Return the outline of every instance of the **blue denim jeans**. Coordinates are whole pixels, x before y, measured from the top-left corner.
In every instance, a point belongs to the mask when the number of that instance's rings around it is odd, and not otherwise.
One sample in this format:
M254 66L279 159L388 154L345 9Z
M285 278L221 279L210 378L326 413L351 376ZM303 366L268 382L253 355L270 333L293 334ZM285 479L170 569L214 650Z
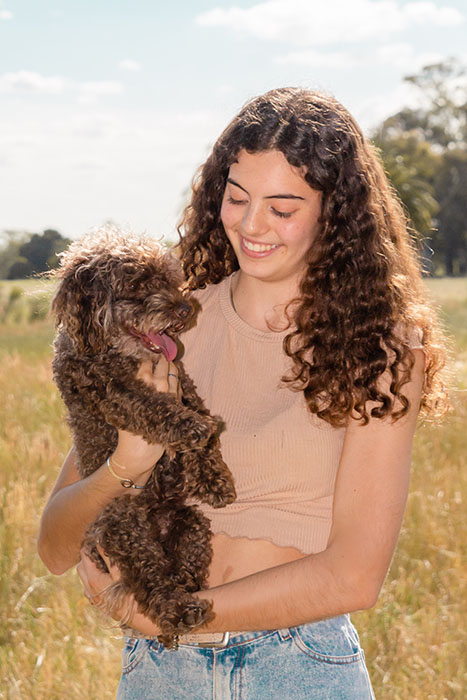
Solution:
M158 641L126 637L122 658L124 666L116 700L274 700L375 700L357 633L347 614L330 619L281 630L249 632L231 637L226 648L199 648L195 645L183 644L176 651L166 650Z

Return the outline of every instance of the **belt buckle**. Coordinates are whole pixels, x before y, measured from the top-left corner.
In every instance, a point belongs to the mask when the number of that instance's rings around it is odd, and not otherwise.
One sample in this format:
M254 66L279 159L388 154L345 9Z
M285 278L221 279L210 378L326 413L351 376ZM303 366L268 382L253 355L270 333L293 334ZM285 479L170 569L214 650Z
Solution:
M217 648L225 648L228 644L230 636L230 632L224 632L223 635L222 640L218 642L198 642L196 643L199 648L208 648L212 647Z
M231 632L223 632L221 641L202 641L202 638L222 634L220 633L214 633L210 636L209 633L202 634L190 633L182 635L176 637L177 645L175 648L178 648L178 644L186 645L185 644L193 645L199 648L225 648L229 641Z

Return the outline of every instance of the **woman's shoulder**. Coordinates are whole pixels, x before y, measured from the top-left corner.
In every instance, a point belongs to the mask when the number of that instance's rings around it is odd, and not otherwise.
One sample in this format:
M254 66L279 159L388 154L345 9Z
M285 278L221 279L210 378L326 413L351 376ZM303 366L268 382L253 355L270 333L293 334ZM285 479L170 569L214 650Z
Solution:
M424 349L423 336L423 332L421 328L414 323L400 321L396 324L395 331L395 335L412 349Z
M394 334L397 339L411 350L419 350L423 352L425 359L425 369L427 366L428 358L424 341L424 335L423 331L417 323L401 320L396 323L394 330ZM389 348L384 341L381 341L381 345L387 354L389 364L392 364L396 358L396 354L394 350Z

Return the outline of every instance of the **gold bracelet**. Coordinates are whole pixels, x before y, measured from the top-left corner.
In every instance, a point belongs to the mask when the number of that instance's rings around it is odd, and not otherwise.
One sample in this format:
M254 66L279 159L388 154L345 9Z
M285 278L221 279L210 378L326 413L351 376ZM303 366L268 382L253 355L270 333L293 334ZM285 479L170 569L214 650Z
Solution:
M112 461L114 465L121 469L125 471L127 470L127 468L120 464L116 462L116 461L112 455Z
M110 461L110 457L107 457L106 464L111 474L117 479L124 488L130 488L134 489L141 490L145 488L145 486L136 485L131 479L127 478L122 478L117 474L115 472L112 468Z

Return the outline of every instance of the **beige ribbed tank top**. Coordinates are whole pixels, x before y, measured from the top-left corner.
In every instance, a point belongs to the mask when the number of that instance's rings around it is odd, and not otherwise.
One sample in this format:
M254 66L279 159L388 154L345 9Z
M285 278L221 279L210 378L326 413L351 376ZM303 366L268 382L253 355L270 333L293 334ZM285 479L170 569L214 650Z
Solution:
M234 476L237 492L237 501L221 509L214 509L204 504L200 507L210 519L213 532L266 540L282 546L292 546L306 553L319 552L326 547L331 525L334 485L346 428L335 428L308 412L302 392L295 392L280 384L281 377L289 370L291 361L283 352L282 343L288 331L277 333L258 330L245 323L236 313L232 305L230 292L231 276L194 294L202 306L196 325L181 337L185 348L184 363L206 405L213 414L221 417L225 425L221 438L222 454Z

